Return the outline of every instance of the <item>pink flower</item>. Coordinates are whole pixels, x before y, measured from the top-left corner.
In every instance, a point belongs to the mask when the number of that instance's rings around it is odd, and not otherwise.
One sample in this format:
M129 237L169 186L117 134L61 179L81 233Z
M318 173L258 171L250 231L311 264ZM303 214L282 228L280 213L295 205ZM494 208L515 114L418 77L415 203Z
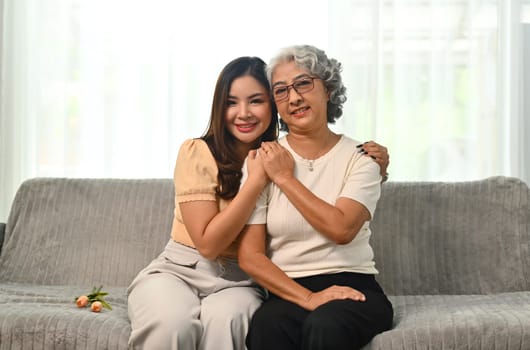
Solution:
M102 309L102 303L98 301L94 301L91 305L91 311L94 312L100 312Z
M76 303L77 307L81 308L87 306L89 302L89 298L85 295L82 295L77 298Z
M84 308L82 307L90 306L91 311L96 312L101 312L102 308L106 308L112 311L112 307L103 298L110 293L102 291L103 285L98 288L93 286L92 292L86 295L82 295L78 297L74 297L74 301L79 308Z

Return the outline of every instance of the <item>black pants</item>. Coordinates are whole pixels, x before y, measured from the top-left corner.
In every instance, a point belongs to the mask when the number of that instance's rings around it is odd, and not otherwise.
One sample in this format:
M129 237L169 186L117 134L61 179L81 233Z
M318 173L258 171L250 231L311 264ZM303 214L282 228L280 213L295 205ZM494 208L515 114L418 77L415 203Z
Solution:
M362 302L350 300L334 300L322 305L313 311L305 310L297 305L272 295L266 300L254 314L246 340L246 344L249 350L295 350L299 349L308 350L322 350L359 349L370 341L375 335L391 328L393 316L393 310L392 305L375 279L373 275L354 273L339 273L337 274L321 275L296 279L298 283L315 292L334 285L349 286L362 292L366 297L366 301Z

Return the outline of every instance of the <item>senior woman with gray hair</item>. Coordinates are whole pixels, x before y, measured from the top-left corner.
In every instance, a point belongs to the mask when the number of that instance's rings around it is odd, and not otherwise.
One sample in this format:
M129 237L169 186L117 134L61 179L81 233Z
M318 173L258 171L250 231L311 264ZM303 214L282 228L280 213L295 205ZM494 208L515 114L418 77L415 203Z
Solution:
M367 343L377 334L389 329L392 325L393 311L392 306L375 278L377 271L369 241L371 233L369 225L380 197L381 177L378 164L357 151L361 143L346 136L334 133L328 126L342 115L342 106L346 99L344 86L340 75L341 64L314 46L292 46L282 50L269 64L268 76L283 129L289 132L277 142L263 142L259 150L259 158L271 182L262 193L241 237L238 255L240 266L256 281L269 291L270 296L254 314L246 341L248 349L323 349L358 349Z

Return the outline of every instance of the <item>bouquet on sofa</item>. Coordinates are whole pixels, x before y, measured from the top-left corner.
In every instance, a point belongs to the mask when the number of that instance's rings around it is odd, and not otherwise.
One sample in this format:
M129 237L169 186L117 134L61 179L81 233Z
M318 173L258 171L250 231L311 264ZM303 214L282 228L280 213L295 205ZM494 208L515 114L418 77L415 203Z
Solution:
M78 308L83 308L89 306L91 311L96 312L100 312L104 308L109 310L113 310L109 303L104 300L104 296L108 295L108 293L101 291L103 286L98 287L100 288L93 287L92 292L86 295L82 295L74 298L76 304Z

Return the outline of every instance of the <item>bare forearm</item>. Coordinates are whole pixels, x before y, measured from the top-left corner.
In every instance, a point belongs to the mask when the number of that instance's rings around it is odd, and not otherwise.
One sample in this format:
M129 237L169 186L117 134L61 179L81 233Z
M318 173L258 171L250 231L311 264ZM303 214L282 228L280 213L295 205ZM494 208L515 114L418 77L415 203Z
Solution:
M303 216L316 230L329 239L339 244L350 242L361 228L364 221L359 220L355 225L347 225L344 213L337 207L326 202L315 195L294 177L292 177L277 184L291 202Z
M202 255L211 259L215 258L228 248L237 237L243 228L255 207L256 201L264 187L260 183L249 180L242 187L239 192L226 208L213 217L206 227L199 244L196 244Z
M243 270L248 274L259 284L274 294L284 299L294 303L304 308L309 309L308 302L311 295L311 291L302 286L289 277L270 260L269 258L262 254L255 254L246 258L240 258L240 263Z

